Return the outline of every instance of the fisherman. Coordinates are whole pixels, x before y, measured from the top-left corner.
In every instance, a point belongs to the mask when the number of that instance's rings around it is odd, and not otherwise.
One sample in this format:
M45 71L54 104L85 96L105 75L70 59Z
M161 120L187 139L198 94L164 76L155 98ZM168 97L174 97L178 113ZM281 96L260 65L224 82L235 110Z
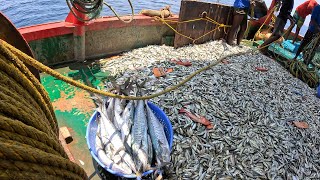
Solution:
M235 35L237 38L237 45L239 45L243 38L246 30L247 28L248 13L250 5L250 4L254 6L255 4L254 0L235 0L234 5L234 14L232 26L227 38L227 43L230 45L234 45L233 41L235 40ZM237 35L237 32L240 26L240 30Z
M320 5L317 5L313 10L312 12L311 19L308 30L305 35L301 43L295 56L293 60L296 60L297 58L303 50L305 46L315 38L315 34L316 35L320 36ZM311 56L312 57L308 59L308 62L305 62L305 64L310 66L310 61L312 60L315 53L313 52ZM317 47L318 47L320 43L320 42L319 38L316 46Z
M297 26L293 41L293 43L295 42L297 38L301 28L303 25L307 16L311 14L315 6L319 5L318 4L316 0L308 0L306 1L297 7L293 16L293 18L295 21L295 23ZM294 26L295 25L291 24L291 28L288 29L289 32L291 32ZM290 33L288 33L285 38L286 40L289 37Z
M285 26L288 19L290 20L293 25L293 23L294 21L291 15L290 15L292 11L294 4L294 0L282 0L282 3L280 11L277 17L275 22L274 27L272 34L262 45L258 46L259 50L260 48L261 53L266 54L268 45L272 43L280 38ZM278 3L280 3L279 1Z

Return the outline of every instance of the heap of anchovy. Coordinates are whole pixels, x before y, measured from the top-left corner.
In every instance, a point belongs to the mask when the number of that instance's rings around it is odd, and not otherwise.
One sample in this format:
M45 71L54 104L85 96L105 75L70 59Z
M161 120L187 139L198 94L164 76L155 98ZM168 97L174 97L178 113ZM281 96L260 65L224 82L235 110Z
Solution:
M308 87L305 83L294 77L275 61L258 53L249 50L248 54L228 58L222 63L210 69L199 74L183 86L176 90L150 100L165 111L171 121L174 131L174 140L171 155L172 168L168 169L166 173L168 179L320 179L320 101L315 95L315 90ZM120 85L129 77L135 77L142 80L148 79L144 89L150 94L161 91L168 87L176 84L193 72L214 62L223 55L246 51L250 48L242 46L232 47L220 41L214 41L203 44L184 47L177 49L166 46L149 46L131 51L123 54L117 58L109 61L103 60L102 69L111 73ZM194 122L190 118L178 112L182 107L193 113L208 118L215 127L208 131L202 124ZM153 67L173 68L173 72L159 78L153 77ZM192 62L192 66L187 67L175 64L172 59ZM294 126L294 121L306 122L309 126L306 130ZM268 71L258 71L262 68Z
M107 167L115 172L127 175L135 175L140 178L144 172L154 169L159 169L158 174L161 175L160 167L170 164L170 149L163 125L156 116L147 103L148 102L143 100L133 101L129 101L112 98L101 100L97 112L99 113L98 118L98 127L95 141L96 153L100 161Z

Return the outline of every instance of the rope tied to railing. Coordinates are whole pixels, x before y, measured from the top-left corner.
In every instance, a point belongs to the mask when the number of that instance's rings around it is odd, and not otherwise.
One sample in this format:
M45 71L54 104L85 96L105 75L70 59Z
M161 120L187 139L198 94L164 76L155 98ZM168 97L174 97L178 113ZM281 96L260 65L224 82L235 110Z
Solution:
M232 26L230 25L226 25L218 22L211 18L207 16L199 18L197 18L189 20L181 21L173 20L169 20L158 17L154 17L155 20L158 21L159 21L166 25L171 29L177 34L188 39L192 41L193 44L198 40L212 33L217 30L218 30L219 32L222 27L224 30L225 35L226 33L226 28L228 28ZM189 36L183 34L179 32L168 23L172 23L180 24L184 23L195 22L198 21L206 21L211 23L217 26L212 30L196 38L193 38Z

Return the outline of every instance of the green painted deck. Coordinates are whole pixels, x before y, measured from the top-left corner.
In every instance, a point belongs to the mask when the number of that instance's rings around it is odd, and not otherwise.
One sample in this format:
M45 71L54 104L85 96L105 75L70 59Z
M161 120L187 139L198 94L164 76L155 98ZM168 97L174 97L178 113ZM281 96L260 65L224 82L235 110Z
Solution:
M49 95L58 121L59 127L67 126L74 140L69 144L67 145L75 159L76 163L80 165L87 172L88 176L92 175L95 171L93 167L91 158L86 141L86 130L87 124L96 107L92 95L88 92L70 85L49 75L42 73L41 76L41 81ZM72 64L72 66L63 67L55 69L56 71L76 80L80 81L85 84L97 88L103 88L103 81L109 74L101 72L99 66L94 66L91 64L87 65L79 64ZM96 174L95 178L99 178Z

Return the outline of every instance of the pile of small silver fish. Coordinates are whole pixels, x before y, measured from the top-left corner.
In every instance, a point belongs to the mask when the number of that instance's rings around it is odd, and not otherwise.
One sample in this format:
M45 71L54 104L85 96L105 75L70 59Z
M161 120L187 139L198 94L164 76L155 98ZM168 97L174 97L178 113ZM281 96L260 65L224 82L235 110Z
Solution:
M171 121L174 131L174 140L171 155L172 168L167 171L168 179L306 179L320 179L320 101L315 95L315 90L308 87L305 83L294 77L275 61L263 55L252 51L247 47L242 46L232 47L221 41L214 41L203 44L190 46L177 49L166 46L149 46L125 53L118 58L103 64L102 68L114 75L120 85L129 77L135 77L142 80L149 79L145 86L149 94L164 90L168 86L175 85L193 72L214 62L223 55L250 50L246 55L236 56L226 59L225 62L199 74L183 86L176 90L150 100L163 109ZM210 120L215 127L208 131L203 125L194 122L183 114L179 114L179 109L182 107L197 115L203 116ZM155 78L152 72L153 67L173 68L173 72L169 73L164 77ZM186 67L173 63L170 59L178 59L190 61L193 66ZM309 128L301 129L293 125L292 121L302 121L308 123ZM257 67L266 68L266 72L258 71Z
M135 101L129 101L112 98L101 100L97 112L99 113L98 124L96 139L96 153L100 161L110 169L118 173L121 173L127 175L135 175L141 178L143 173L149 170L161 168L161 167L170 163L170 148L164 131L164 127L150 108L147 103L148 102L143 100ZM156 163L153 162L154 157Z

